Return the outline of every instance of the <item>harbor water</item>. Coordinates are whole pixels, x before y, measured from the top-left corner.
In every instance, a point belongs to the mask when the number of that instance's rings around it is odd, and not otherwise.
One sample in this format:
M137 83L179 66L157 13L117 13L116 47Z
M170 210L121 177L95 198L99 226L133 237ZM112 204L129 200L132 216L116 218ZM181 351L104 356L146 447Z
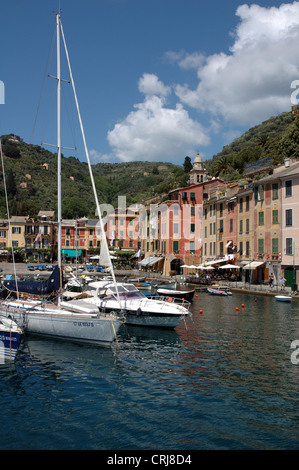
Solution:
M274 297L250 294L235 293L228 297L217 297L201 291L192 303L192 316L174 330L166 330L123 326L113 347L101 347L69 343L30 336L25 336L14 364L0 364L0 389L2 424L0 434L0 450L143 450L154 451L159 449L176 451L221 450L299 450L299 367L293 341L299 340L299 304L297 300L287 303L277 302Z

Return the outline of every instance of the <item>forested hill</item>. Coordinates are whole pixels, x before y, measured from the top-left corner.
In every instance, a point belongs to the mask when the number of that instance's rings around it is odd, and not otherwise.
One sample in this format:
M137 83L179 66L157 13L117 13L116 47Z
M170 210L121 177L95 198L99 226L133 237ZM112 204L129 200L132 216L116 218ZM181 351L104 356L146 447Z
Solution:
M5 177L9 203L10 215L29 215L35 218L40 210L57 210L57 155L39 146L25 143L19 136L7 135L1 137L4 157ZM117 206L119 196L126 196L128 206L136 202L140 202L157 194L167 194L169 190L179 186L186 185L189 175L182 166L160 162L132 162L118 164L100 163L93 166L93 174L100 204L105 203ZM74 157L62 157L62 218L89 217L95 217L95 203L87 164ZM6 211L3 179L1 174L0 189L0 217L6 217Z
M265 158L271 157L274 165L282 163L286 157L299 158L299 116L290 112L285 112L275 117L272 117L259 125L251 128L240 137L236 139L230 144L223 147L222 151L207 162L206 167L211 174L229 180L234 180L239 179L244 174L245 164Z
M26 144L19 136L7 135L2 137L6 184L9 203L10 215L28 215L35 218L40 210L57 210L57 155L37 145ZM210 175L217 176L229 181L240 179L244 175L245 164L271 156L274 165L283 162L285 157L299 158L299 116L286 111L250 129L230 144L224 147L220 153L205 161L206 168ZM184 165L175 165L170 163L146 162L135 162L114 164L104 163L93 165L93 173L100 203L117 205L118 196L126 195L126 206L141 202L157 194L167 197L169 190L186 185L189 178L189 164L194 160L194 156L185 157ZM62 157L62 218L95 217L95 204L87 164L74 157ZM6 207L4 193L3 179L1 176L0 187L0 217L6 217Z

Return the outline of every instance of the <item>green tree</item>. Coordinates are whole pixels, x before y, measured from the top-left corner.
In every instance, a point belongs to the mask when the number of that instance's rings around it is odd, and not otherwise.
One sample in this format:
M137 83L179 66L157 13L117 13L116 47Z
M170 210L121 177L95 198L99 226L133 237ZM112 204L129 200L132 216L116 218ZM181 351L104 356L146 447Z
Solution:
M191 160L192 159L188 156L186 156L184 162L183 166L184 168L185 173L188 173L192 170L193 166Z

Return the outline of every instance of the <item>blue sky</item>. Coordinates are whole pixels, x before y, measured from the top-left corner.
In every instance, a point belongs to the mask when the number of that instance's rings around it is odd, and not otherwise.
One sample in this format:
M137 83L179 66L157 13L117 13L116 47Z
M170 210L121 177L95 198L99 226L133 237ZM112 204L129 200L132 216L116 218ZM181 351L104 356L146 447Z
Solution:
M72 66L89 152L93 163L141 160L183 163L187 154L193 159L198 150L204 158L210 158L236 137L252 126L291 108L291 83L299 78L299 2L262 1L250 2L212 0L61 0L61 17ZM5 87L5 103L0 105L0 134L15 133L26 141L35 144L56 142L56 114L55 79L44 79L59 0L11 0L1 4L1 55L0 78ZM62 140L65 147L77 146L77 151L63 151L64 155L74 155L84 162L85 158L70 87L66 83L63 87L62 110L63 119ZM46 73L56 75L55 47Z

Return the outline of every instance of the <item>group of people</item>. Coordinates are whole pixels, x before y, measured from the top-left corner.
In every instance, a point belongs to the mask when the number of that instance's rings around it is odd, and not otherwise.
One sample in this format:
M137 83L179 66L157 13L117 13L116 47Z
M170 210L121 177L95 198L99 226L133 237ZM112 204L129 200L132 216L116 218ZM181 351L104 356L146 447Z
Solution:
M282 275L280 279L280 282L281 290L284 290L285 288L286 279L285 279L283 275ZM270 288L272 288L274 281L274 275L272 272L269 278L269 284Z

